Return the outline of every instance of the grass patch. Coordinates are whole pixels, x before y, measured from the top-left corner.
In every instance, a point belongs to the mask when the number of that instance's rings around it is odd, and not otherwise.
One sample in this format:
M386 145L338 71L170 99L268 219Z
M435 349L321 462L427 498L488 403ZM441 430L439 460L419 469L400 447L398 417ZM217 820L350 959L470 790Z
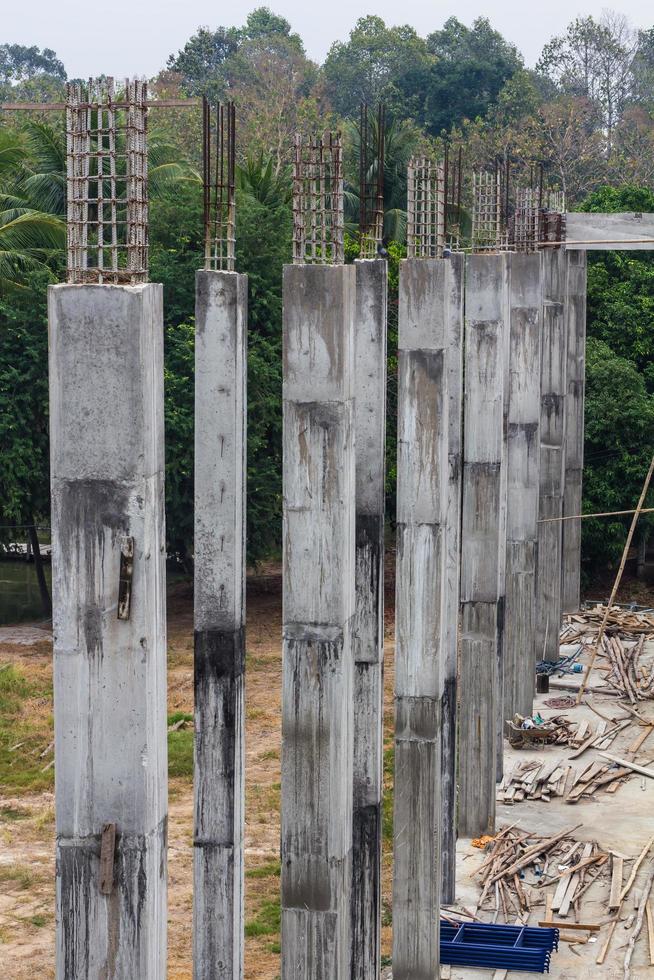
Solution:
M393 794L394 772L394 747L392 745L384 750L383 763L383 781L384 789L382 805L382 835L384 840L389 841L393 841Z
M0 806L0 819L8 821L16 821L29 818L31 814L29 810L22 808L18 808L7 805L8 806Z
M279 861L273 861L257 867L246 870L245 875L248 878L260 879L270 877L279 877L281 872L281 865Z
M281 909L279 900L265 900L259 907L256 912L255 917L246 922L245 929L245 937L254 937L279 934L281 926Z
M170 777L193 777L193 764L194 732L192 727L168 732L168 772ZM168 727L181 721L193 722L193 715L179 711L168 716Z
M31 682L15 665L7 665L0 672L0 786L3 790L15 792L51 789L54 781L53 766L43 771L51 757L40 759L41 752L51 743L53 725L51 712L45 713L42 709L44 701L48 702L51 695L51 686L43 682ZM29 701L36 700L34 716L30 718Z
M30 868L26 866L14 865L0 866L0 885L5 884L10 884L17 887L21 890L29 889L35 881L34 876Z
M48 922L48 916L41 914L36 914L32 916L27 920L33 925L38 928L44 927Z

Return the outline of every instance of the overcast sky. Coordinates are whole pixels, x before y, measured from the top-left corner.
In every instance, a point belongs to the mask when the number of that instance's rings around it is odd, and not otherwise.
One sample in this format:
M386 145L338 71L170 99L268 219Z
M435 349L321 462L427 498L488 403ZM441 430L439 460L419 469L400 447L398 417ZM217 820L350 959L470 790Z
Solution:
M53 48L64 63L70 77L155 75L199 26L240 26L251 10L265 3L238 2L225 5L207 0L115 0L99 5L77 0L0 0L0 43L15 43ZM423 36L438 28L452 14L468 25L479 15L488 16L494 27L521 50L529 66L534 64L544 43L553 35L561 32L575 15L600 15L607 3L587 3L579 6L566 0L501 0L490 8L476 0L429 4L421 0L405 0L400 4L386 0L312 0L269 0L267 4L274 12L284 15L304 40L309 56L321 63L334 40L346 40L358 17L379 14L388 24L409 23ZM645 0L624 0L612 8L627 16L637 28L654 26L654 9Z

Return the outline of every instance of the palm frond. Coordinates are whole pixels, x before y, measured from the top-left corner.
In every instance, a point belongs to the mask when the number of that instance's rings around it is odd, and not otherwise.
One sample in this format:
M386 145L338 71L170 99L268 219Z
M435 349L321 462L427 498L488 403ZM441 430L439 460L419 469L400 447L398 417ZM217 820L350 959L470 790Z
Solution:
M45 122L31 121L26 124L27 139L31 158L31 168L34 173L65 174L66 168L66 152L65 141L62 133Z

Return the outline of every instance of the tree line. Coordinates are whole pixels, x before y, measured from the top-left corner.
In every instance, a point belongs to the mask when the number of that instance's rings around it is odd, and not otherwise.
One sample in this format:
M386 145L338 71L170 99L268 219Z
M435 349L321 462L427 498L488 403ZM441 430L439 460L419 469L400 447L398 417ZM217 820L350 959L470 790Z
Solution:
M154 98L205 94L211 99L234 99L238 111L237 267L249 276L248 550L252 562L277 552L281 536L281 269L290 256L292 223L289 168L294 133L338 128L344 132L348 261L356 257L359 103L386 104L385 171L385 231L390 264L388 514L393 519L396 303L398 262L404 253L407 162L413 153L441 154L445 145L461 147L467 169L500 160L517 165L538 161L554 185L565 192L568 209L654 211L654 30L636 31L618 14L579 18L546 44L534 70L526 67L519 51L481 17L468 27L453 17L424 38L408 25L389 26L378 16L360 18L346 41L333 43L322 66L307 57L302 40L286 19L259 7L240 28L200 27L167 61L149 87ZM49 514L46 285L64 277L65 149L61 116L37 112L6 114L0 119L0 525L44 522ZM588 512L629 507L637 497L654 438L654 261L647 252L591 254L589 262L585 507ZM193 334L194 272L202 263L202 196L199 178L201 146L199 112L164 108L150 114L150 256L151 280L164 282L168 552L188 568L192 561ZM64 96L67 71L53 50L0 44L0 101L59 102ZM584 522L585 568L597 572L614 562L624 539L624 519ZM652 525L643 518L642 534Z

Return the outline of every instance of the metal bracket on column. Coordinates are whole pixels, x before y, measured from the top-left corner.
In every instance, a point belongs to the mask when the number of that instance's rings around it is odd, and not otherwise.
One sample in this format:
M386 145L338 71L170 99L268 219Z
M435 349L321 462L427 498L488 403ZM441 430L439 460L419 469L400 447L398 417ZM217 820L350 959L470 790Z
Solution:
M121 545L118 604L117 618L121 620L128 620L130 616L133 571L134 541L133 537L123 537Z
M113 892L113 874L115 847L116 829L116 823L106 823L103 827L101 838L100 863L100 880L99 889L102 894L109 895Z

